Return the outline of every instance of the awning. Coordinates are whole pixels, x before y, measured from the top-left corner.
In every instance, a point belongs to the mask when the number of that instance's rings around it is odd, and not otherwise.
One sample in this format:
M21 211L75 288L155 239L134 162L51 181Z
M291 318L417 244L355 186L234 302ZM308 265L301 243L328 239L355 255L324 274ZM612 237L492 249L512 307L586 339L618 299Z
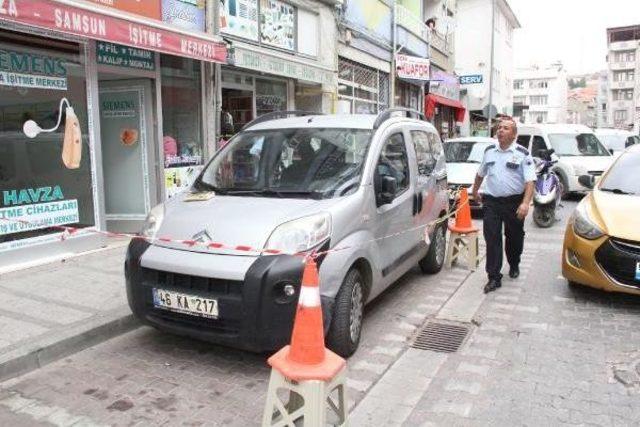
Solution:
M210 35L188 32L165 24L161 22L99 6L66 0L12 0L4 3L5 7L0 9L0 21L8 21L84 37L185 57L212 62L226 63L226 44L219 39Z
M464 106L460 101L454 100L435 94L428 94L425 98L425 116L428 118L432 118L435 114L435 109L437 104L451 107L455 109L456 117L456 122L463 122L466 110Z

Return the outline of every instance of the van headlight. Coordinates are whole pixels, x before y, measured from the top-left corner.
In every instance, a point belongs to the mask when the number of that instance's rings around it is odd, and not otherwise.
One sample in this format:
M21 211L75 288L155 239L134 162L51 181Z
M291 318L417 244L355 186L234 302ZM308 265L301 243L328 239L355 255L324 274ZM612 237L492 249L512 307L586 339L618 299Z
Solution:
M140 234L144 237L153 239L160 227L164 218L165 211L164 204L159 204L150 210L149 214L147 216Z
M598 225L589 218L587 211L586 203L584 202L578 205L573 215L573 229L576 234L586 239L593 240L598 238L604 235L604 231L600 229Z
M285 253L293 254L307 251L316 247L325 242L330 237L331 231L331 217L329 213L322 213L297 219L280 225L273 231L266 244L264 249L278 250Z

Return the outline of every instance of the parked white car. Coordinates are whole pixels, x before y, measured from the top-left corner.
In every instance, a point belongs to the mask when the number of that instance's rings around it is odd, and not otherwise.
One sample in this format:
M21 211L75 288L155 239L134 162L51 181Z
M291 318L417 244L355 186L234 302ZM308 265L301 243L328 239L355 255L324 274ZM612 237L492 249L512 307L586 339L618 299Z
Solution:
M489 147L498 144L497 139L486 137L462 137L447 140L444 144L444 149L445 153L448 185L451 190L457 190L461 188L465 188L470 189L474 182L476 174L485 152ZM480 210L483 206L472 198L474 197L469 193L470 206L472 210Z
M555 153L551 157L559 162L553 167L563 186L563 197L574 192L585 192L591 190L578 182L578 177L584 175L601 176L606 169L610 166L614 158L608 150L589 127L576 124L527 124L518 126L518 132L517 143L528 149L533 157L542 157L543 150L553 149Z
M604 128L599 128L594 131L598 138L608 149L613 151L612 154L617 155L621 154L625 149L633 145L640 143L640 137L628 131L618 129Z

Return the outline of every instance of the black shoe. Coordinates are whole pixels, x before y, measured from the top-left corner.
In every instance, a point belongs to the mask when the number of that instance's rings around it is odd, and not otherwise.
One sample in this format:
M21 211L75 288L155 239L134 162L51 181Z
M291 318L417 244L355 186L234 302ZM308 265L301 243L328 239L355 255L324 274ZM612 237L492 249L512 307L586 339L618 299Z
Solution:
M490 279L488 283L485 285L484 289L484 293L488 293L493 291L501 287L501 281L493 279Z
M513 279L514 279L518 278L520 273L519 268L519 267L515 266L517 267L510 267L509 273L509 277Z

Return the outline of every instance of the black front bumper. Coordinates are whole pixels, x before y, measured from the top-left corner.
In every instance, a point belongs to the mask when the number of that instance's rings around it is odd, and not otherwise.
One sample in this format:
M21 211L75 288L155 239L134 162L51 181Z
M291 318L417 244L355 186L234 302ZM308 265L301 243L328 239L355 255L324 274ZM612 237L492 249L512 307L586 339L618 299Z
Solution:
M640 242L636 242L613 238L609 238L595 251L595 258L600 267L613 279L619 283L628 286L634 287L640 289L640 279L637 279L636 270L637 266L640 262Z
M125 263L125 271L128 303L135 316L144 323L165 331L206 341L251 351L259 352L276 350L289 343L300 289L303 266L301 258L288 255L259 256L247 272L244 281L237 281L187 275L145 268L140 265L140 259L150 244L141 240L133 240L129 246ZM214 299L218 301L219 315L217 320L171 311L153 306L152 288L156 288ZM332 311L333 299L322 297L322 303L325 332L328 328ZM286 297L282 291L285 284L291 284L296 290L294 296Z

